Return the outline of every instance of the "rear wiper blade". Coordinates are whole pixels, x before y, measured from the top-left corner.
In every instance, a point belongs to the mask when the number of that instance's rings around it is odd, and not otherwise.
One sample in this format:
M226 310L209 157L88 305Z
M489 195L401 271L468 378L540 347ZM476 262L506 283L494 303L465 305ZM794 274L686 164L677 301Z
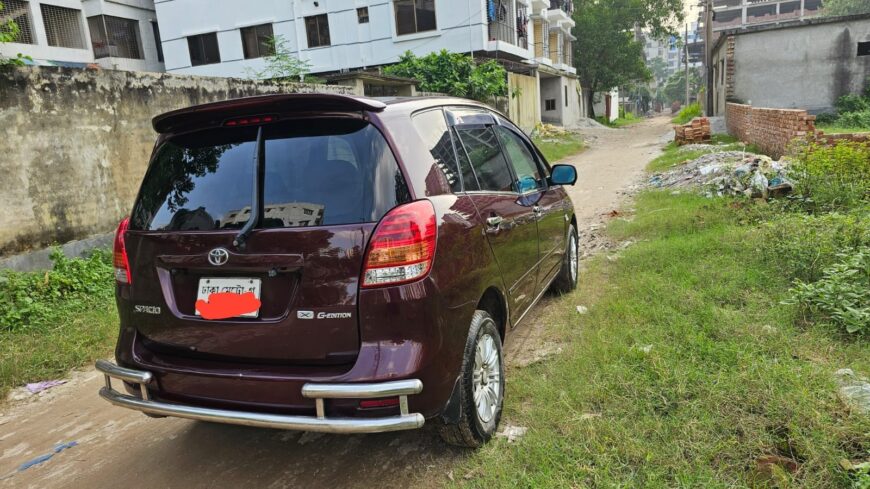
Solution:
M263 160L264 147L263 134L263 126L259 126L257 134L256 147L253 159L254 170L253 175L253 185L252 200L250 216L248 220L233 240L233 245L238 248L243 248L246 240L260 219L260 202L261 198L260 183L261 164Z

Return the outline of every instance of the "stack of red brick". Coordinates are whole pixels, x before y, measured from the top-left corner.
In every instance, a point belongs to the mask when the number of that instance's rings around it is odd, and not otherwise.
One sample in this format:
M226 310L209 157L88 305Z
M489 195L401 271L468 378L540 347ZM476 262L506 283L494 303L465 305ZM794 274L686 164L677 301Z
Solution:
M711 140L711 132L709 120L705 117L697 117L687 124L674 126L675 134L675 141L678 146L688 144L694 144L709 143Z

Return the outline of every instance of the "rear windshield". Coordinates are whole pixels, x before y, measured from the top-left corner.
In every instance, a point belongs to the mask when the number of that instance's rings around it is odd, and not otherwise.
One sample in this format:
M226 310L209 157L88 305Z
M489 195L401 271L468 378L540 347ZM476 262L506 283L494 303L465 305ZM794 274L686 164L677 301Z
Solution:
M307 119L264 126L265 147L262 219L258 227L273 228L347 224L377 221L392 207L410 200L409 193L394 157L379 131L366 122L350 119ZM251 214L257 127L240 128L216 128L173 137L157 148L133 210L131 228L142 230L209 230L242 228Z

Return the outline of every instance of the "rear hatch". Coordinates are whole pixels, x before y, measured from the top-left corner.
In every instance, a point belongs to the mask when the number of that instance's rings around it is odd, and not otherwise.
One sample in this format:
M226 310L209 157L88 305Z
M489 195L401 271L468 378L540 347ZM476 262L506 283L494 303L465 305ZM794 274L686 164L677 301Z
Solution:
M360 347L357 298L366 244L378 220L393 206L409 200L404 180L385 139L377 129L357 116L286 118L270 115L268 124L256 124L257 118L230 119L215 127L164 137L156 149L133 210L126 239L132 279L130 295L134 325L147 348L183 355L233 361L290 364L340 364L354 361ZM221 291L249 292L259 296L259 308L246 314L220 319L205 319L203 300L209 303L209 293ZM242 246L233 245L246 223L260 213Z

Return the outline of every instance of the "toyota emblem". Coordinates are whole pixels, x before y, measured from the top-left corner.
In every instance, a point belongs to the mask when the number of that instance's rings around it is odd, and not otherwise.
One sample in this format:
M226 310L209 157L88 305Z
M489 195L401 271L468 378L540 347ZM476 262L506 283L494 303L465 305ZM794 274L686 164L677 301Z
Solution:
M208 262L215 266L221 266L228 262L229 256L229 252L224 248L215 248L209 252L208 257Z

